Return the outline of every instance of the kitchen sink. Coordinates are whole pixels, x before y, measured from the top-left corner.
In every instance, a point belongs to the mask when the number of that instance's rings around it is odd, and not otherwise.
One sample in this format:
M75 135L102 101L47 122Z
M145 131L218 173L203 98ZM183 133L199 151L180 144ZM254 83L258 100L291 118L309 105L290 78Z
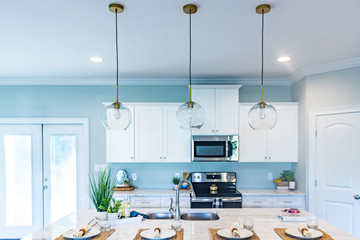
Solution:
M148 214L150 220L151 219L171 219L173 218L171 214L168 212L152 212Z
M183 220L198 221L205 221L214 220L218 220L219 218L218 214L215 212L188 212L190 213L185 213L181 214L180 218Z

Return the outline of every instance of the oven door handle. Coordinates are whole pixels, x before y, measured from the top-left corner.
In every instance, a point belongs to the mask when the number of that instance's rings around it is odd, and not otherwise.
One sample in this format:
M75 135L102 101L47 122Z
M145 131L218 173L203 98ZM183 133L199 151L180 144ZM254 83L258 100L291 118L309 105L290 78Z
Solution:
M195 199L191 199L191 202L213 202L215 198L193 198ZM222 198L223 202L240 202L242 201L242 197L236 197L232 198Z

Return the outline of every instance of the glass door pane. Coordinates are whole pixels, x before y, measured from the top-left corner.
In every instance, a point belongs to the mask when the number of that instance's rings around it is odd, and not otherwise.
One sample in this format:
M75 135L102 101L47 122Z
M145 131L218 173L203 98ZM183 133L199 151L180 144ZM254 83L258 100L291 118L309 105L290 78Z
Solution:
M42 167L41 134L41 125L0 125L0 212L4 214L0 214L0 238L17 238L22 237L38 229L42 226Z
M82 136L83 129L81 125L43 125L44 178L44 224L47 225L77 210L79 201L83 197L78 194L87 191L87 186L82 185L79 184L79 172L85 172L87 174L88 169L80 168L79 163ZM77 189L79 185L82 189Z
M6 173L5 182L5 189L6 202L5 200L6 217L5 226L32 226L32 135L5 135L4 138L5 162L5 169ZM28 199L25 202L24 199Z

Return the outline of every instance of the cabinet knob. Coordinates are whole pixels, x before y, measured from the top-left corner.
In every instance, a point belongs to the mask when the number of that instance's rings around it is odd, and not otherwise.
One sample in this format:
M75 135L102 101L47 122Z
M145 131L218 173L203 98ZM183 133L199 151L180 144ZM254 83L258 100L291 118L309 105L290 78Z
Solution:
M212 133L214 133L214 130L211 130Z
M268 157L264 157L265 161L267 158Z
M48 188L48 186L44 186L43 189L43 190L47 190Z
M360 195L359 194L355 194L354 197L355 200L360 200Z
M163 158L166 159L166 157Z
M161 156L160 159L163 159Z
M269 158L270 161L271 159L271 157L267 157Z
M134 157L131 157L131 159L134 159Z

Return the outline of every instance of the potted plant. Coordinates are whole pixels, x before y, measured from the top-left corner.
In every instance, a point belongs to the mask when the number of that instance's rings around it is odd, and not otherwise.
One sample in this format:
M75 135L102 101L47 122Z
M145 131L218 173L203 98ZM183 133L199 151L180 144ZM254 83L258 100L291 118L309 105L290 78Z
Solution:
M90 198L94 205L97 210L97 217L101 219L107 219L107 209L109 208L110 202L113 196L113 192L112 188L116 183L115 179L112 175L110 169L109 170L107 166L104 171L100 171L96 177L93 175L89 175L89 194Z
M114 220L118 219L120 214L119 210L120 210L122 204L122 200L116 201L113 197L111 201L107 210L108 216L108 220Z
M180 178L178 177L174 177L172 179L172 183L174 184L174 188L175 190L180 182Z
M124 185L125 187L129 187L130 185L130 180L131 179L128 178L124 179Z
M277 189L288 189L289 187L289 182L293 182L295 181L294 176L294 172L290 170L285 170L280 174L280 178L279 179L275 179L274 182L276 185Z

